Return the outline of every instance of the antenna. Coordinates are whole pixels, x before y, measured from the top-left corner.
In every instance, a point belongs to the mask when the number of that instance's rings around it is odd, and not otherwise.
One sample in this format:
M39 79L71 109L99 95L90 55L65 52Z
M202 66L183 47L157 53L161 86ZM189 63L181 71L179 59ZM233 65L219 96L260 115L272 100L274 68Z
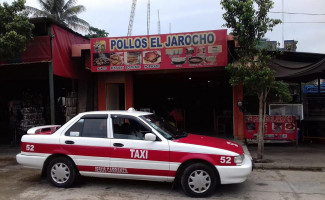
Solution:
M159 8L158 10L158 34L160 34L160 21L159 12Z
M283 48L285 48L284 43L284 0L282 0L282 42Z
M137 0L133 0L131 8L131 10L129 22L128 31L127 36L131 36L132 34L132 30L133 24L135 13L136 4Z
M150 29L150 0L148 0L147 9L147 35L149 35Z

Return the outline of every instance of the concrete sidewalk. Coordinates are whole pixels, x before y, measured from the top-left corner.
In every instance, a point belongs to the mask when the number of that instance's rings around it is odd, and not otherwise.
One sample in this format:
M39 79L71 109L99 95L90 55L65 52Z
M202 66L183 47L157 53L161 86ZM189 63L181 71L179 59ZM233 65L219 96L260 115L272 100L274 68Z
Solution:
M277 169L300 170L325 171L325 144L299 144L297 147L293 144L287 143L285 144L265 144L264 151L264 157L263 159L267 161L263 163L258 163L254 162L254 168L265 169ZM247 147L253 159L257 157L257 144L251 144L246 146Z

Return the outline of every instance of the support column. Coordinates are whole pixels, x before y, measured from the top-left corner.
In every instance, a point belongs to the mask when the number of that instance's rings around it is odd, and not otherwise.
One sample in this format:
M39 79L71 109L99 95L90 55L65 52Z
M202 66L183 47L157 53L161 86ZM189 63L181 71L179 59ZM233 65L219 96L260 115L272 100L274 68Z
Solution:
M49 64L49 84L50 102L50 112L51 124L54 125L55 123L55 105L54 88L54 78L53 65L53 61L52 40L54 36L52 34L51 24L48 28L48 35L50 36L50 40L51 58L52 59L51 62Z
M130 107L134 107L133 100L133 78L132 74L128 73L125 76L125 108L126 110L130 108Z
M98 87L98 110L102 111L105 110L106 110L106 83L104 78L101 77L103 76L98 76L98 83L97 81Z
M244 115L242 111L240 109L238 105L238 102L243 102L243 84L242 86L241 84L234 87L233 88L233 121L234 133L234 137L238 139L244 139Z
M49 64L49 84L50 100L50 108L51 124L54 125L55 123L55 105L54 88L54 81L53 68L53 64L51 61Z

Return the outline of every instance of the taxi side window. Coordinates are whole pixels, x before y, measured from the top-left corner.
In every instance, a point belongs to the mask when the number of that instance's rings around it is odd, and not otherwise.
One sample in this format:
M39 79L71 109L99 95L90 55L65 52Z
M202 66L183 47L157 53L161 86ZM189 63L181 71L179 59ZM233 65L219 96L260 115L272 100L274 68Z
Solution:
M68 129L69 130L65 132L65 136L72 136L77 137L81 136L82 128L83 130L84 119L81 119L78 121Z
M129 117L118 116L114 116L112 117L113 129L113 137L119 139L129 139L140 140L144 140L144 137L145 133L153 132L148 127L144 125L140 122L139 121Z
M107 119L92 119L88 118L86 119L81 119L68 129L65 134L66 136L79 137L86 137L103 138L107 138Z
M80 136L87 137L92 137L103 138L107 138L107 119L85 119L83 128L82 135Z

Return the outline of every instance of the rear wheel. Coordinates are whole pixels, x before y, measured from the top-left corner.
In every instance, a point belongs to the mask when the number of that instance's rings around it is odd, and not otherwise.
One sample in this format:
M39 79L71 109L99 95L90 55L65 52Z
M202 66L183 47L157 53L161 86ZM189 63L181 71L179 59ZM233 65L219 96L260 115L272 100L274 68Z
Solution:
M78 176L77 170L76 169L73 163L70 159L63 157L59 157L61 158L56 158L51 161L48 166L47 171L47 177L49 181L50 182L54 185L58 187L62 187L66 188L71 186L75 183Z
M217 179L216 172L209 166L205 164L201 163L195 163L197 164L192 164L187 167L184 171L181 177L181 184L183 189L185 193L186 194L192 197L204 197L209 195L214 191L216 187Z

